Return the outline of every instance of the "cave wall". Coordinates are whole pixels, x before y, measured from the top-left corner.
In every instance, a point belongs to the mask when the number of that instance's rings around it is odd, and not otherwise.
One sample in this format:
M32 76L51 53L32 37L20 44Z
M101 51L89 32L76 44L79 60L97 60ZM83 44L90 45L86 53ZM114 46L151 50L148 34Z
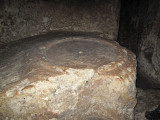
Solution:
M138 74L137 87L146 88L155 88L159 89L160 87L160 1L158 0L140 0L142 1L136 0L122 0L120 23L119 33L118 38L119 43L123 46L124 46L133 51L137 55L138 67Z
M97 32L101 33L101 36L108 38L112 40L116 40L117 38L119 23L120 0L86 0L88 1L82 0L27 0L0 0L0 43L6 43L28 37L48 32L57 30L66 31L74 31L93 32Z

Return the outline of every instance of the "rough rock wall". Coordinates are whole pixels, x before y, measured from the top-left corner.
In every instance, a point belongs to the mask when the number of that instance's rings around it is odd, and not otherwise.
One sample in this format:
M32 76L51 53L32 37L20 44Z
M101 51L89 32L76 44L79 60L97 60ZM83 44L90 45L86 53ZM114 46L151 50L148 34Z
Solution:
M142 1L136 0L135 1L129 0L122 0L122 6L120 24L120 28L118 40L119 41L121 45L125 46L137 54L138 62L138 76L137 85L138 87L147 88L160 88L160 1L158 0L140 0Z
M73 31L96 32L102 33L102 36L116 41L118 29L119 14L120 6L120 0L86 0L88 1L82 0L45 0L8 0L1 0L0 3L0 41L5 43L32 36L55 30Z
M141 43L139 47L138 61L140 75L148 82L149 86L149 87L156 88L160 88L160 1L158 0L156 0L156 2L149 0L148 5L149 3L146 20L144 21L145 23L144 30L142 34Z

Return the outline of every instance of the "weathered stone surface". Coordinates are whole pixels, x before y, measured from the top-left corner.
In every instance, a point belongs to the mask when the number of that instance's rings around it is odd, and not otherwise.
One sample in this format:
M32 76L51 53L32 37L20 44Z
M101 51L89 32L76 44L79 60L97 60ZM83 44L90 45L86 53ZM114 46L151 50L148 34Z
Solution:
M25 40L22 42L17 42L12 44L2 51L0 55L0 118L3 119L31 119L35 120L39 119L46 120L52 119L57 120L64 120L62 119L71 120L132 120L134 117L133 113L136 102L136 90L135 86L136 74L136 59L134 54L122 47L116 42L93 37L88 37L74 36L72 33L72 37L56 37L49 33L48 35L44 35L33 38L28 38L31 40Z
M13 1L7 0L1 0L0 3L0 41L7 43L13 41L28 37L37 35L56 30L72 31L95 32L99 32L103 36L109 39L116 40L117 38L119 23L120 0L92 0L88 1L82 0L45 0L11 0Z

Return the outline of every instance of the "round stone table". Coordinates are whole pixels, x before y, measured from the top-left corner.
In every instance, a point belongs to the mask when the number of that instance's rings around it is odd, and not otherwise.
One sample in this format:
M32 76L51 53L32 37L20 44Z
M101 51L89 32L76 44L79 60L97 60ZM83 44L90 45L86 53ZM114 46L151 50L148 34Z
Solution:
M136 74L136 58L134 54L122 47L116 42L96 37L78 36L74 36L58 37L43 35L17 42L13 42L0 52L0 120L130 120L134 119L134 107L136 103L136 90L135 86Z

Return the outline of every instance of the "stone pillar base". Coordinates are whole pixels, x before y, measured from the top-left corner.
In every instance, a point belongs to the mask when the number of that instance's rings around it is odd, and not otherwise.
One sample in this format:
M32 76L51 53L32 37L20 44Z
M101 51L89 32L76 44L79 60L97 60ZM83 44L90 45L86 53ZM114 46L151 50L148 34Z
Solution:
M104 40L100 38L78 37L67 37L65 38L56 38L45 41L35 42L23 43L23 45L11 48L10 51L5 51L1 54L0 63L0 90L1 88L0 97L0 118L7 120L11 118L15 120L21 119L28 120L133 120L133 115L134 107L136 103L136 90L135 86L136 74L136 59L135 55L114 41ZM6 55L3 58L2 55Z

